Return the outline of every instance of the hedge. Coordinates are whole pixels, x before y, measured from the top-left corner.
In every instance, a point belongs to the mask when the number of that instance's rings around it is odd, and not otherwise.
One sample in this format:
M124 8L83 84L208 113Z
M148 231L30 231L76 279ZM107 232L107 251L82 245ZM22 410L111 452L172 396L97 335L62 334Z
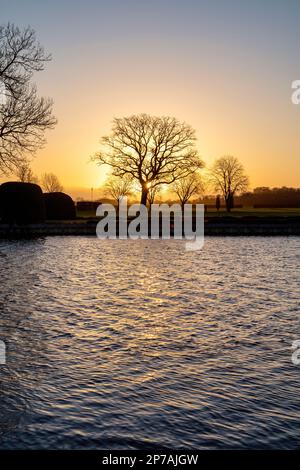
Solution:
M22 224L41 223L45 221L45 207L43 195L41 188L37 184L18 182L7 182L0 185L0 217L3 223L15 224Z
M68 220L76 218L76 212L75 205L71 197L64 193L60 192L55 192L51 193L44 193L44 197L46 212L46 220Z

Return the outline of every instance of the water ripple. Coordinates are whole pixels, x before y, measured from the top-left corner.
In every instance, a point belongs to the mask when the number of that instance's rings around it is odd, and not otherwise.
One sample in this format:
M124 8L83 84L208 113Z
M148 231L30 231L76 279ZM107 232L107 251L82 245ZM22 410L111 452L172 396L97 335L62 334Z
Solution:
M182 241L101 241L86 237L54 237L34 241L0 242L0 270L2 283L0 297L0 338L7 343L7 365L0 368L0 447L27 449L53 448L57 449L102 448L200 448L204 449L241 448L298 448L300 444L299 408L300 369L291 363L291 343L300 337L299 310L299 238L209 238L201 253L185 252Z

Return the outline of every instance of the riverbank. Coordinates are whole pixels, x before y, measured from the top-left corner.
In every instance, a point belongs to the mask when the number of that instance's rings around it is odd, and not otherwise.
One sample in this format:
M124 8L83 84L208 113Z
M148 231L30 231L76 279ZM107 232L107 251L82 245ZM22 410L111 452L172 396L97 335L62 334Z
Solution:
M288 217L282 218L278 217L274 218L271 217L267 218L245 217L237 218L231 217L211 218L205 218L205 236L300 236L300 217ZM79 219L72 221L53 221L40 224L16 225L0 224L0 238L4 239L46 236L87 236L96 236L96 231L97 219ZM171 236L174 227L171 223Z

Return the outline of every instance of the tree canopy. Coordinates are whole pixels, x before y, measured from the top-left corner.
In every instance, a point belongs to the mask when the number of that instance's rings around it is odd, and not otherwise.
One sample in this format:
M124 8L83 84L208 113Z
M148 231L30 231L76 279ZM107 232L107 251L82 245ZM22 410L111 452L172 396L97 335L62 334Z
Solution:
M245 173L244 169L242 165L236 157L229 155L218 158L211 169L211 180L214 186L216 191L221 191L225 200L227 210L229 213L233 205L233 199L235 194L242 191L246 190L249 184L249 180Z
M63 191L63 187L60 182L57 176L53 173L44 173L41 178L41 184L44 191L48 193L62 192Z
M176 118L167 116L159 117L146 114L140 114L127 117L114 119L111 134L102 138L102 149L94 156L94 160L101 164L106 164L112 167L114 176L122 177L128 175L138 182L141 188L141 203L146 204L150 187L153 188L164 183L168 185L187 176L203 166L203 163L199 156L195 144L196 140L194 128L183 122L179 122Z

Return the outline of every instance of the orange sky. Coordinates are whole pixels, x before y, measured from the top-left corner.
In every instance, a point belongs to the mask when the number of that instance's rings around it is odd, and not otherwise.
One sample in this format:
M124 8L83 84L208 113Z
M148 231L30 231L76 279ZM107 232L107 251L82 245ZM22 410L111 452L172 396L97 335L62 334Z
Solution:
M299 186L300 124L300 107L291 103L291 82L300 77L300 59L294 46L300 30L295 17L299 18L300 4L292 0L288 9L285 2L275 1L271 10L259 1L247 2L247 7L239 2L198 1L173 2L171 11L167 8L171 3L166 1L152 3L129 1L96 2L92 0L71 2L67 1L45 4L32 0L24 6L20 1L3 2L6 19L20 25L29 23L36 29L38 37L47 50L52 51L53 59L44 72L35 76L40 94L52 97L55 103L54 110L59 122L55 130L47 133L47 146L38 152L32 166L35 173L54 172L59 176L65 188L74 196L88 196L91 187L98 188L104 180L105 170L88 161L90 157L99 147L99 138L109 132L112 118L142 112L158 115L167 114L186 121L196 129L199 151L208 167L216 157L230 153L240 159L250 177L251 186Z

